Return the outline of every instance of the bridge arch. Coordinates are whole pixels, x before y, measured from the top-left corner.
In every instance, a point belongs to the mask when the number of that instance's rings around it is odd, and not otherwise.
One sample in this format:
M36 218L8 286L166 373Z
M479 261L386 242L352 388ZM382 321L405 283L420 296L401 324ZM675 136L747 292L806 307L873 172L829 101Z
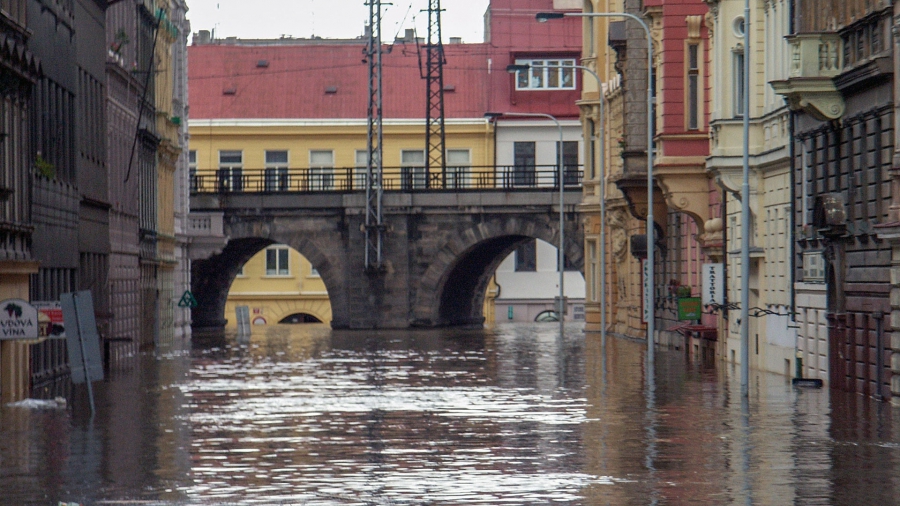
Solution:
M412 326L442 326L479 325L484 322L483 309L485 293L489 282L500 263L521 244L530 239L540 239L555 246L559 244L558 222L544 216L537 218L524 218L520 216L493 217L479 222L461 231L454 231L447 236L415 288L415 299L412 322ZM566 222L564 253L571 264L583 271L583 233L577 221Z
M241 267L258 252L273 244L284 244L296 250L308 260L317 270L328 292L332 311L347 311L341 305L347 298L339 296L342 277L340 258L333 256L327 256L322 252L328 250L314 240L299 234L286 234L272 233L265 237L241 237L229 240L221 252L203 260L193 260L192 265L192 291L198 303L192 312L192 317L195 322L202 322L194 329L213 328L222 328L226 322L225 311L228 292ZM330 318L325 308L287 305L268 323L276 323L290 314L301 311L308 312L321 319Z

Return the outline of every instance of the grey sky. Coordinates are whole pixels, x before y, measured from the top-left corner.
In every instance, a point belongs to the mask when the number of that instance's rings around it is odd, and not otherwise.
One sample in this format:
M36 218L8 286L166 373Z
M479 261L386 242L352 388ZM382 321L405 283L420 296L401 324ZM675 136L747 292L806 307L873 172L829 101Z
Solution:
M369 13L365 0L256 0L252 2L245 0L188 0L189 11L188 16L193 31L214 29L217 37L235 36L242 38L279 38L282 34L305 39L313 35L325 38L350 38L362 35ZM464 42L483 42L483 16L490 0L443 0L441 4L442 10L442 33L445 43L449 37L462 37ZM383 41L388 42L407 28L416 28L420 37L425 37L427 33L427 16L428 0L392 0L392 5L383 0L383 20L382 25Z

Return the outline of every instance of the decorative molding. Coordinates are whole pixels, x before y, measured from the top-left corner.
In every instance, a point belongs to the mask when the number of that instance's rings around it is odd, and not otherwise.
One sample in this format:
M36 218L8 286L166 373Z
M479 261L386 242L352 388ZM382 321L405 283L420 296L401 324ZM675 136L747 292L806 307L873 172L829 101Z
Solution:
M839 119L845 113L845 103L842 96L830 78L823 79L819 78L794 78L784 81L774 81L770 83L776 93L784 96L791 110L798 111L804 111L820 121Z
M690 15L686 17L687 31L687 39L699 39L701 36L701 27L703 19L703 16L697 15Z

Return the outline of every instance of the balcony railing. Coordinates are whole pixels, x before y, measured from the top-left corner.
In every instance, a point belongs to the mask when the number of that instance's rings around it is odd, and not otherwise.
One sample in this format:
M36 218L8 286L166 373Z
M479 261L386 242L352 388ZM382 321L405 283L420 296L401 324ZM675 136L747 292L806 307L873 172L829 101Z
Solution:
M787 37L790 46L791 58L790 78L797 78L823 77L831 78L839 74L843 65L842 58L843 52L841 36L836 33L811 33L791 35Z
M552 191L559 188L559 173L556 165L512 165L481 167L470 166L460 167L447 167L445 171L438 169L426 174L424 167L383 167L383 190L389 192L468 191L522 191L543 190ZM366 168L283 168L249 169L229 167L216 170L199 170L191 174L191 193L224 193L231 192L254 193L298 192L351 192L366 191ZM582 166L569 165L564 170L564 188L579 191L583 177Z
M769 82L775 92L784 96L792 110L802 110L821 121L833 120L842 116L845 109L844 101L833 80L843 70L843 47L840 35L830 32L826 33L809 33L787 36L791 53L791 63L789 76L787 80Z

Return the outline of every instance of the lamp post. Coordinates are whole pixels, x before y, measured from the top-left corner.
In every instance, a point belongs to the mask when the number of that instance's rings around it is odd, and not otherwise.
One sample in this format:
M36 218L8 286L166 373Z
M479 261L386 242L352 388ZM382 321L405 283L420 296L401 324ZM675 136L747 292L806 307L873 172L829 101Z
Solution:
M484 116L489 119L495 119L503 116L512 117L540 117L549 119L555 123L559 132L559 140L557 161L558 165L559 211L559 228L558 261L559 283L559 298L557 308L557 312L560 324L560 337L564 336L564 311L565 307L564 286L564 179L563 148L563 132L561 124L554 116L544 113L491 112L487 112Z
M648 203L646 233L647 241L648 280L649 301L645 301L649 308L647 339L648 378L652 377L652 373L655 361L654 339L655 329L655 278L655 249L653 203L653 120L652 98L653 58L651 33L648 25L639 17L630 13L593 12L589 13L565 12L542 12L536 14L536 20L540 22L567 17L610 17L627 18L638 22L646 34L647 44L647 91L646 95L647 117L646 139L647 147L647 199Z
M556 65L511 64L506 66L507 72L513 73L523 71L527 71L531 68L546 69L579 69L594 77L597 83L599 106L600 142L600 149L598 173L600 177L600 192L601 196L600 203L601 224L600 231L600 296L601 320L601 344L605 346L606 340L606 260L605 256L606 250L606 239L605 235L606 225L605 149L604 118L604 102L602 82L598 74L590 68L580 65L572 65L568 66Z
M751 228L749 202L749 139L750 91L750 15L749 0L745 0L744 13L744 32L743 85L744 89L743 100L743 147L741 201L742 216L741 223L741 309L740 332L741 356L741 387L742 397L749 397L749 288L750 262L749 257Z

